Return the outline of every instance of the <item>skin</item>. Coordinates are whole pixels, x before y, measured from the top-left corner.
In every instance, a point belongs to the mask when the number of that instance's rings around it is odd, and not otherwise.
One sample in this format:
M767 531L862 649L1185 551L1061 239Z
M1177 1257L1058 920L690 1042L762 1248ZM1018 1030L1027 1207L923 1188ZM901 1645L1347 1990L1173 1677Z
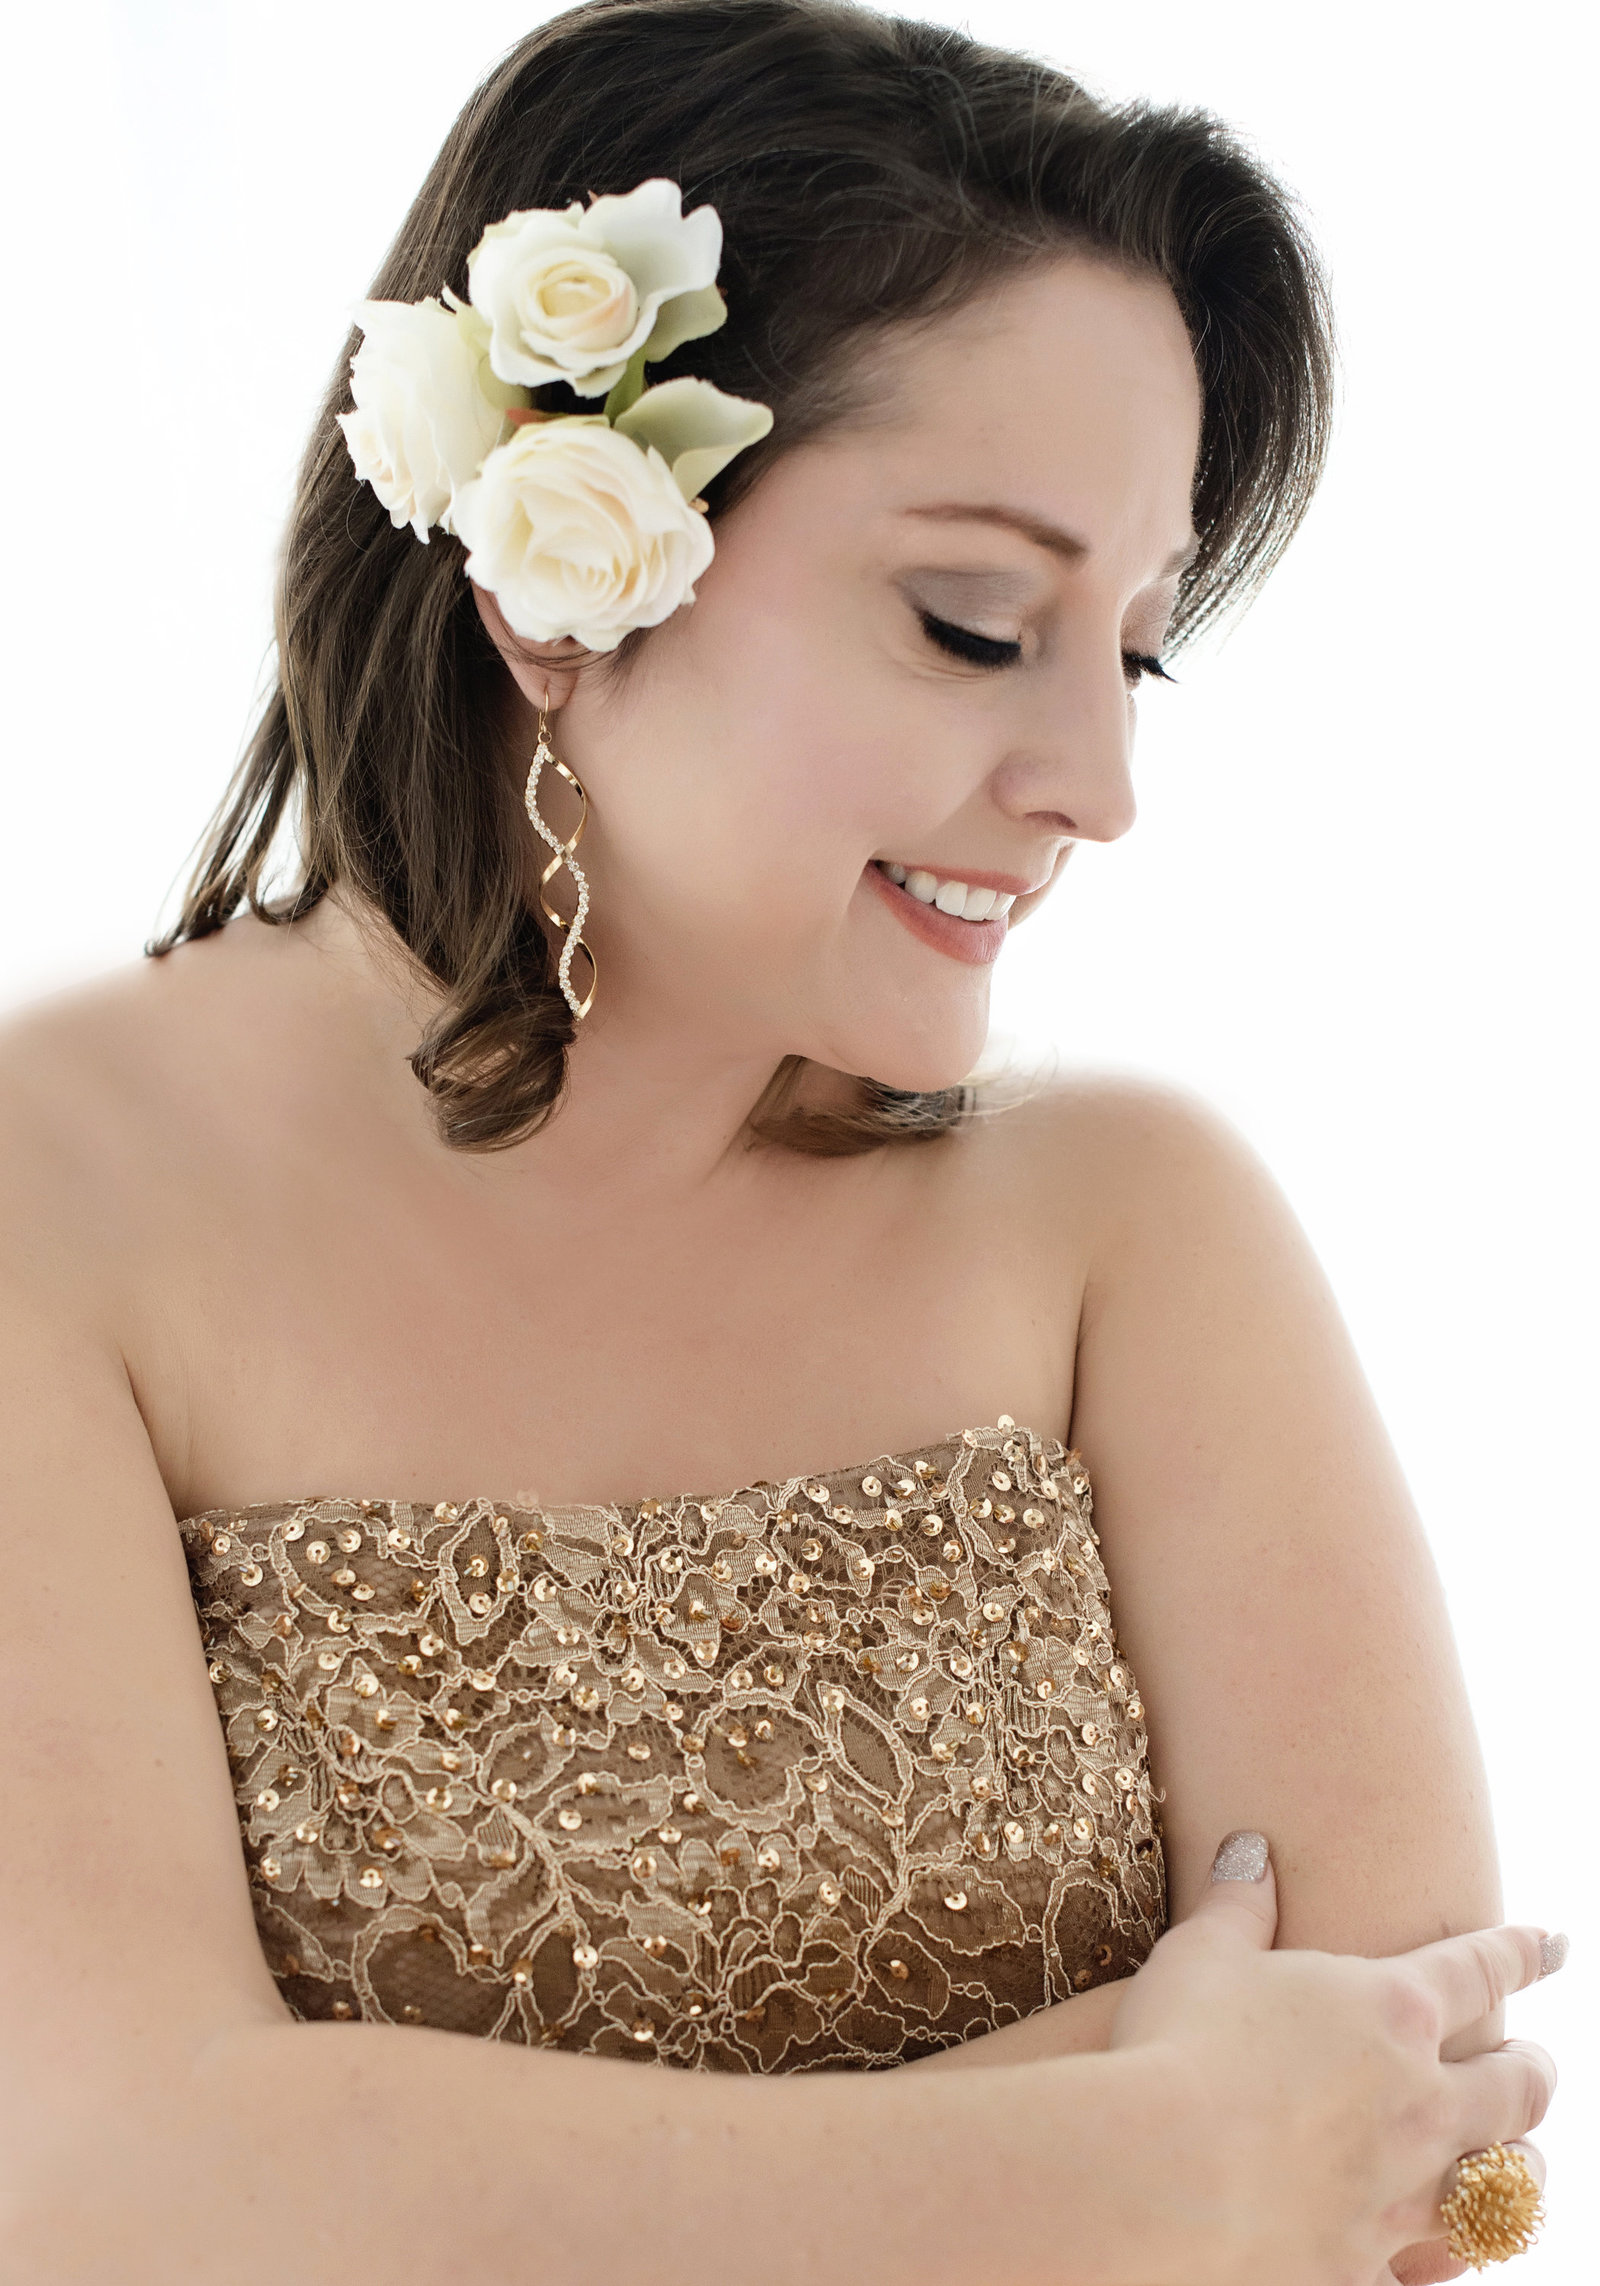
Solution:
M1283 1947L1378 1957L1496 1922L1500 1910L1482 1774L1438 1587L1404 1483L1327 1286L1278 1190L1244 1145L1203 1106L1156 1085L1077 1077L940 1145L827 1161L744 1147L743 1121L782 1056L811 1057L819 1101L853 1072L916 1089L959 1080L984 1044L992 963L938 950L872 869L878 859L1017 886L1012 926L1054 891L1078 840L1113 840L1133 824L1134 658L1159 653L1185 550L1200 401L1184 325L1166 287L1076 257L1050 264L915 338L882 344L877 409L783 458L725 520L696 601L650 635L632 665L519 643L483 596L530 746L538 706L593 804L584 850L601 984L559 1117L526 1144L480 1157L447 1151L407 1065L430 995L373 918L337 894L291 929L250 921L24 1016L4 1041L0 1235L15 1368L7 1529L71 1493L72 1515L121 1517L84 1610L65 1580L40 1581L26 1640L44 1675L82 1676L72 1754L110 1728L152 1763L140 1830L169 1834L160 1865L109 1849L39 1941L89 1951L108 1912L146 1937L147 1991L188 2023L283 2016L253 1935L225 1766L170 1530L173 1515L318 1491L430 1501L482 1491L555 1502L733 1485L920 1446L1006 1410L1089 1463L1121 1645L1143 1684L1177 1921L1201 1905L1218 1837L1251 1826L1272 1839ZM1098 1991L892 2080L1113 2048L1139 1980ZM1434 2027L1448 2057L1496 2047L1508 1971ZM918 609L1022 649L1013 665L975 666L931 642ZM137 1607L171 1657L129 1674L116 1619ZM1408 2281L1459 2274L1425 2244L1395 2260ZM170 1953L175 1895L193 1900L191 1941ZM93 1980L88 2025L117 2015ZM34 1807L56 1799L46 1752Z

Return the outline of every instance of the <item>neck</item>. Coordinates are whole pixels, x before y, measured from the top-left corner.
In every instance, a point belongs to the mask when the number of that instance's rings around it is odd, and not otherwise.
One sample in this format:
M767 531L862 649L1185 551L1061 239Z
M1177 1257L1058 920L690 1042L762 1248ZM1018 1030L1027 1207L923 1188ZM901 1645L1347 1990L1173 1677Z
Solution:
M571 1049L566 1090L546 1125L525 1141L499 1152L450 1154L513 1186L530 1178L590 1200L688 1191L772 1156L750 1150L749 1116L787 1052L779 1041L724 1041L708 1031L702 1012L630 996L603 1003L580 1025ZM348 1044L395 1117L414 1131L420 1148L443 1151L431 1103L407 1060L440 1005L439 987L419 969L386 922L359 899L335 889L300 927L337 978L341 1000L352 1010L356 1036ZM813 1066L807 1073L807 1100L847 1096L851 1085L844 1077Z

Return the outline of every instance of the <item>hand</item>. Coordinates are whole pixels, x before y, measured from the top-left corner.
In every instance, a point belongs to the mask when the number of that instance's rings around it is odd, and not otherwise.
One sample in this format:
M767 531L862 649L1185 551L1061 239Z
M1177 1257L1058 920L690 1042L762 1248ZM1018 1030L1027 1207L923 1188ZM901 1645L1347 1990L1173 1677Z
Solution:
M1195 1913L1164 1936L1122 1992L1110 2047L1154 2047L1202 2125L1189 2141L1182 2193L1195 2217L1196 2264L1181 2286L1258 2286L1263 2277L1308 2286L1376 2286L1396 2256L1411 2267L1392 2272L1412 2286L1458 2273L1438 2242L1446 2235L1440 2208L1456 2158L1491 2143L1518 2139L1545 2114L1555 2069L1542 2049L1517 2041L1458 2063L1440 2061L1440 2044L1541 1974L1540 1931L1518 1926L1475 1932L1382 1960L1270 1949L1276 1926L1275 1886L1269 1862L1260 1880L1219 1879Z

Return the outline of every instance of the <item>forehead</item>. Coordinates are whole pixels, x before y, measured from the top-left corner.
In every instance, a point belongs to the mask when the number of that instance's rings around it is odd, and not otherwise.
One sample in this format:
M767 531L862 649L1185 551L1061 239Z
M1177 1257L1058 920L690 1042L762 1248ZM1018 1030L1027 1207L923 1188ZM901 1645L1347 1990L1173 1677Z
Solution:
M1165 282L1074 253L1039 265L946 316L883 337L866 356L864 377L869 393L862 417L839 440L865 448L878 507L910 506L931 494L1011 499L1042 517L1111 534L1157 524L1184 535L1200 433L1202 394L1183 317Z

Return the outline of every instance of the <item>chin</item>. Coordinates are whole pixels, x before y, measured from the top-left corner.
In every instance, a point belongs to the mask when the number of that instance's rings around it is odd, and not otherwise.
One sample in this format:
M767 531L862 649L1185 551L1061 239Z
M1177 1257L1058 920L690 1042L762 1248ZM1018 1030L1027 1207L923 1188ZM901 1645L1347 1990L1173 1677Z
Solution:
M987 993L981 1011L962 1010L953 1020L908 1031L903 1024L884 1023L868 1027L852 1026L847 1034L834 1036L826 1046L806 1052L817 1062L904 1093L934 1093L956 1086L966 1079L983 1053L988 1033Z

